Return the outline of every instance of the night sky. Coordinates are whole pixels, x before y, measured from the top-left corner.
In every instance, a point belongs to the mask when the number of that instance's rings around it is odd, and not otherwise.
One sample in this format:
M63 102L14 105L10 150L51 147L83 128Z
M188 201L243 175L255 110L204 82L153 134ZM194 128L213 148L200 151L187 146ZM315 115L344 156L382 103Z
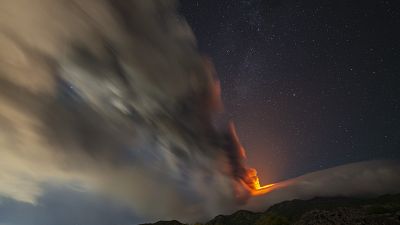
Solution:
M400 7L393 1L368 1L272 0L268 1L256 0L182 0L180 9L195 33L200 51L212 58L221 81L222 93L227 113L236 123L239 135L249 157L248 164L258 168L261 179L266 182L281 180L314 171L352 162L377 159L400 159L400 62Z
M187 223L206 221L220 214L228 215L238 210L264 211L273 204L294 199L340 196L357 197L399 193L400 183L400 1L308 0L175 0L179 3L177 16L175 1L162 0L36 1L0 0L0 225L83 225L134 224L174 219ZM208 67L208 57L214 63L220 82L225 112L215 113L219 102L212 90L214 78L203 74L214 71ZM235 134L228 132L228 120L235 122L238 136L247 151L248 160L244 162ZM249 167L255 167L262 185L253 172ZM183 21L187 21L193 31L194 36ZM197 40L197 50L192 44ZM274 183L264 188L259 186Z

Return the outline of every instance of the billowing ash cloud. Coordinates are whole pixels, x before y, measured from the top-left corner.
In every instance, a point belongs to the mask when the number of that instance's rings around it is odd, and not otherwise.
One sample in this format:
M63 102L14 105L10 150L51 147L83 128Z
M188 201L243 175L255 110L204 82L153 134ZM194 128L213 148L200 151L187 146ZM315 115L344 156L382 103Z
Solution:
M212 126L212 114L221 109L217 83L211 64L197 52L193 35L184 20L176 15L176 1L162 0L130 1L123 0L3 0L0 6L0 195L20 201L35 204L45 191L45 185L57 183L81 191L99 194L130 208L142 216L167 219L194 219L200 216L211 215L235 202L236 182L224 146L231 140Z
M212 126L213 114L221 110L218 87L211 63L197 52L193 35L184 20L176 15L176 1L165 0L1 0L0 5L0 196L8 202L9 210L19 209L25 216L30 209L39 214L23 218L8 213L14 217L0 223L12 221L17 224L26 224L30 217L53 224L61 224L45 218L48 209L42 205L58 197L46 187L59 186L78 194L61 197L64 203L72 196L90 196L86 200L91 207L99 204L91 198L102 199L98 202L114 202L117 208L127 208L137 215L151 219L180 219L186 221L208 218L234 208L239 199L246 199L249 193L237 182L247 175L240 154L241 148L233 132L219 131ZM356 193L361 190L353 182L362 168L369 169L369 164L315 173L296 179L294 183L263 197L257 198L258 206L282 200L319 194ZM387 181L392 177L399 179L392 169L379 172L372 170L360 179L367 189L372 187L369 181L380 182L379 177ZM84 221L90 221L90 213L83 215L80 211L75 214L86 217ZM350 182L343 187L339 181ZM346 174L347 169L355 174ZM6 210L6 206L1 204L1 209Z

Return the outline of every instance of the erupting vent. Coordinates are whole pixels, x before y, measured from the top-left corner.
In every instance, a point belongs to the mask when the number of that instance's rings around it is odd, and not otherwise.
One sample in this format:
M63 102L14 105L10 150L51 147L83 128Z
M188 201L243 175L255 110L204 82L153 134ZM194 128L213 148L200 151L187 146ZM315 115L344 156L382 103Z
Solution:
M243 178L243 180L242 184L244 185L246 189L248 189L250 193L254 196L265 194L273 190L273 186L276 184L269 184L261 186L260 183L259 178L257 175L257 171L253 168L249 168L248 170L247 168L247 173L245 178Z
M244 148L241 144L237 135L235 127L233 123L230 123L230 135L232 143L236 151L235 156L236 157L232 157L233 162L232 163L236 169L236 174L235 174L238 178L240 183L243 185L246 190L248 190L251 195L254 196L265 194L275 189L276 188L275 184L269 184L261 186L258 175L257 174L257 170L253 168L247 168L244 161L247 159L246 152Z

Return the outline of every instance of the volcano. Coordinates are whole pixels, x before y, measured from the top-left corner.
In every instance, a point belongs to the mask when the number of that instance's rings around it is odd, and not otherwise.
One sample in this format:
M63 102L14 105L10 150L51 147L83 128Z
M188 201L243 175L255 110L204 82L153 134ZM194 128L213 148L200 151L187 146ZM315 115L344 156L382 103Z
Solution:
M400 193L393 195L386 195L374 198L347 198L343 197L315 198L308 200L297 200L287 201L274 205L263 212L254 212L243 210L238 211L230 215L220 215L205 223L198 223L195 225L287 225L291 224L296 225L321 225L332 224L351 225L355 224L366 225L395 225L400 224ZM177 221L159 221L153 225L185 225Z

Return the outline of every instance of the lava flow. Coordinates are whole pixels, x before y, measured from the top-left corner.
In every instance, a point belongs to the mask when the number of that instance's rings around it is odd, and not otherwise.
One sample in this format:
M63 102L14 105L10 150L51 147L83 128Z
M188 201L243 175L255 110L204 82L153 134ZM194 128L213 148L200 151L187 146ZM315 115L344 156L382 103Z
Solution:
M259 178L257 175L257 171L253 168L248 168L247 171L246 175L243 179L242 177L242 183L245 188L249 191L251 195L255 196L265 194L275 189L275 184L269 184L261 186L260 183Z
M247 159L246 152L244 148L241 144L237 135L235 127L233 123L230 123L229 127L231 143L236 151L234 157L231 157L232 162L238 169L233 173L238 177L239 181L248 192L253 196L265 194L277 188L274 184L269 184L261 186L260 183L259 178L257 174L257 170L253 168L247 168L244 161Z

